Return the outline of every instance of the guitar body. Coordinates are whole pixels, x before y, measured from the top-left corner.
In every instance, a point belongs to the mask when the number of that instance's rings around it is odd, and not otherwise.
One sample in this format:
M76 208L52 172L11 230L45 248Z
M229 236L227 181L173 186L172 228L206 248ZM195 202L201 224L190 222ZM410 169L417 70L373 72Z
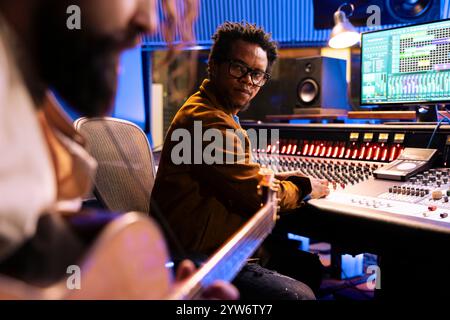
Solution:
M88 300L119 299L199 299L203 290L218 280L231 281L273 228L277 215L277 205L276 192L272 188L273 172L263 167L260 173L263 177L259 189L263 202L261 208L225 243L209 258L203 266L188 278L174 286L171 271L165 267L169 260L164 239L156 224L149 217L134 213L125 214L110 222L102 231L80 265L81 277L80 289L69 289L68 283L73 275L48 288L37 288L13 279L0 276L0 299L84 299Z
M28 300L55 299L80 299L84 300L121 299L162 299L168 295L172 284L172 278L171 271L165 267L168 260L166 245L157 225L149 218L135 213L127 213L114 220L106 226L80 264L80 289L68 289L71 279L75 274L68 274L68 278L46 288L39 288L8 277L0 276L0 299L24 299Z

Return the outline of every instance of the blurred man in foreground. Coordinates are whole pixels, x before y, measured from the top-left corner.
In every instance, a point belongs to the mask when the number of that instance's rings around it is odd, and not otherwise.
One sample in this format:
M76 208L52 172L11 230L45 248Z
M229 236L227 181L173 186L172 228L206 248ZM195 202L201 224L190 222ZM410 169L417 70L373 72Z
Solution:
M63 204L79 199L89 191L97 163L83 150L83 139L73 128L58 105L48 98L48 90L53 90L79 114L85 116L102 116L110 111L116 92L120 54L126 49L137 45L142 33L155 33L158 23L156 0L25 0L7 1L1 0L0 5L0 154L0 272L28 281L38 278L53 278L65 272L67 266L81 257L85 249L69 227L54 224L50 213L58 211ZM229 284L219 283L209 291L209 297L234 299L238 296L236 289ZM173 0L162 1L169 18L165 27L170 35L177 23ZM183 262L178 273L179 279L187 276L195 270L190 262ZM186 6L192 5L192 1L188 0Z

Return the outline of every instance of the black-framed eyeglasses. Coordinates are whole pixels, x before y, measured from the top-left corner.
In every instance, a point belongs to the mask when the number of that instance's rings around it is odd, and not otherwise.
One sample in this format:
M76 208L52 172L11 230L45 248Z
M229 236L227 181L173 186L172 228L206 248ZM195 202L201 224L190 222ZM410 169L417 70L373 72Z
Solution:
M233 60L229 60L229 74L233 77L240 80L248 74L250 75L253 85L260 87L264 86L270 78L270 74L262 71L253 69L240 62Z

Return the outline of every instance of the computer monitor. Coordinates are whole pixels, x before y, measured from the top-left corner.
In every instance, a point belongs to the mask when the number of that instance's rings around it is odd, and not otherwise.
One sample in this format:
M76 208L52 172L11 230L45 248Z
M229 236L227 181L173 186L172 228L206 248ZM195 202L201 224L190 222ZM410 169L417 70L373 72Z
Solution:
M450 19L427 23L364 33L361 40L361 105L435 104L440 103L450 103Z

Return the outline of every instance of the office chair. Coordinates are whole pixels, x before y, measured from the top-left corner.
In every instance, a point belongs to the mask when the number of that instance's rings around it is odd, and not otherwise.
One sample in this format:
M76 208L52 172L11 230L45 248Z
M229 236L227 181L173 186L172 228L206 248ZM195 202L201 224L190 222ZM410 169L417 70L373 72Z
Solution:
M124 212L135 211L150 213L150 196L154 183L156 172L152 153L145 133L136 125L128 121L105 117L103 118L81 118L75 121L74 126L86 139L88 152L97 160L98 166L95 184L94 194L104 207L112 211L119 211Z
M148 261L154 261L154 265L163 265L168 260L165 255L158 263L155 259L155 239L160 243L159 237L155 238L157 228L147 219L135 213L127 213L123 215L110 214L102 215L95 211L90 211L83 214L67 217L71 232L68 236L66 229L46 229L44 240L47 242L63 240L64 245L57 247L64 251L56 258L66 257L71 261L66 265L75 264L82 266L89 265L87 274L83 272L84 290L68 290L65 271L58 267L53 267L49 270L33 269L30 273L22 263L23 256L19 255L0 263L0 299L114 299L118 293L121 298L142 298L142 296L127 296L127 294L143 293L149 287L148 282L134 272L145 266L151 272L143 272L155 279L157 271L150 268ZM95 118L91 119L81 118L74 123L75 127L86 139L88 152L98 161L98 166L94 193L108 211L123 212L137 211L149 214L150 208L150 194L154 183L155 175L154 161L146 136L139 127L129 122L111 118ZM117 277L117 273L105 274L105 264L117 266L124 260L122 277ZM79 259L82 250L78 247L80 239L90 245L83 259ZM41 259L55 258L53 254L41 254L42 248L38 249L38 254L42 255ZM50 221L63 218L56 215L49 215ZM60 221L56 226L65 227ZM131 240L132 246L127 245ZM24 270L17 268L23 266ZM39 246L43 245L41 240Z

